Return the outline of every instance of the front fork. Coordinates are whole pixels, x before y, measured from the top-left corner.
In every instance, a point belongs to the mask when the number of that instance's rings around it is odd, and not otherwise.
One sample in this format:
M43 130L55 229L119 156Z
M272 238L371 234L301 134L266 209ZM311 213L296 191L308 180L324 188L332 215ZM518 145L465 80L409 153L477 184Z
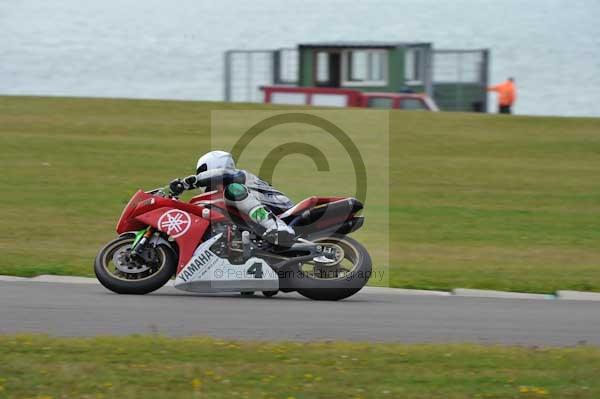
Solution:
M145 229L137 232L133 243L130 252L131 256L136 256L139 254L140 250L144 248L144 246L152 236L154 232L153 226L149 226Z

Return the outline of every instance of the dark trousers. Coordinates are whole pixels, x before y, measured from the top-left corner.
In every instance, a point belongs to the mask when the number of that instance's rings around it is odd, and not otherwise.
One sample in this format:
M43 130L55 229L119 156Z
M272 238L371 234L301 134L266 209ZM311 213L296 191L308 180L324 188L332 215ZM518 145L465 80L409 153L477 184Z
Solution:
M498 112L501 114L510 114L512 113L510 105L499 105L499 107Z

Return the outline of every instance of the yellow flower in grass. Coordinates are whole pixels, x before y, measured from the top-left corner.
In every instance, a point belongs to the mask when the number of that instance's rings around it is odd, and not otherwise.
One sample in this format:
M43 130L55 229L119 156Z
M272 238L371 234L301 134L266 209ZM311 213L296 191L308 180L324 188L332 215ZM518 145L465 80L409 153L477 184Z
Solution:
M532 386L520 386L519 388L519 392L524 394L531 393L541 396L549 395L548 394L549 392L545 388Z
M201 388L202 384L201 380L197 378L194 378L191 383L194 390L197 390Z

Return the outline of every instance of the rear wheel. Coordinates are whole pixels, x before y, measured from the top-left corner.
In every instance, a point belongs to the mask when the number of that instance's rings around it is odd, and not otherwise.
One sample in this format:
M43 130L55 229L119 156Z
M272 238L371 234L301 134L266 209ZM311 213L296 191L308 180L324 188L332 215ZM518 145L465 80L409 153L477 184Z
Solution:
M97 254L94 264L94 269L96 276L102 285L114 292L121 294L135 294L139 295L149 293L163 287L176 271L176 257L171 248L164 245L145 247L138 256L131 256L131 248L134 241L134 236L120 237L109 243Z
M304 296L314 300L340 300L348 297L356 293L367 283L372 271L372 262L369 254L362 244L351 238L341 235L337 235L313 240L313 242L321 244L327 249L335 253L337 258L332 262L324 258L317 258L310 262L305 263L300 269L295 278L295 284L299 293Z

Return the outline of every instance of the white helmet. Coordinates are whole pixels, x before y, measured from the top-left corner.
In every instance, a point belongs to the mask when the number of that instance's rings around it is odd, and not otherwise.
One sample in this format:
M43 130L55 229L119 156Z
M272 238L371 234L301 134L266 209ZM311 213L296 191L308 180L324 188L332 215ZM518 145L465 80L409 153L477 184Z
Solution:
M205 171L209 170L218 169L235 169L235 163L231 154L227 152L218 150L209 152L202 156L198 159L196 173L198 174Z

